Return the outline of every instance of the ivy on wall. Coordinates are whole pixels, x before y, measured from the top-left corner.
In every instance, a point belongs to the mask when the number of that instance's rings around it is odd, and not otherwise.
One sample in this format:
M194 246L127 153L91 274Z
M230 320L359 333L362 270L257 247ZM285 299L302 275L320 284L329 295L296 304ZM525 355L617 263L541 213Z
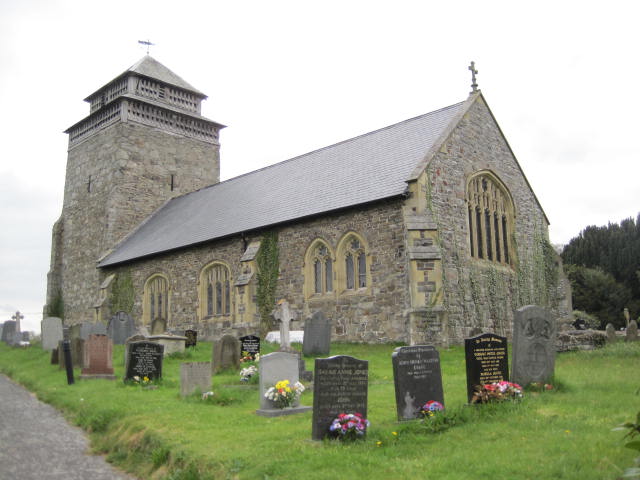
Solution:
M272 325L271 316L275 303L275 297L278 277L279 275L279 262L278 239L276 232L269 232L263 235L260 247L256 256L256 261L258 269L257 278L257 282L256 301L260 318L261 329L263 334L270 330Z
M57 317L64 320L64 303L62 293L60 290L57 290L53 297L51 301L47 306L47 310L46 314L50 317Z
M111 286L110 303L111 311L114 312L123 311L130 314L132 312L135 298L133 285L130 272L128 270L117 274Z

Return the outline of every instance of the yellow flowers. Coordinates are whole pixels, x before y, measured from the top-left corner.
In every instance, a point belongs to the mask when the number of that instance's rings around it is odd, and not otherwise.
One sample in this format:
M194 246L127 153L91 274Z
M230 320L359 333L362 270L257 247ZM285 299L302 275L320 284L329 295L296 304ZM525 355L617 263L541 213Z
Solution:
M277 391L282 392L290 393L292 390L290 386L289 385L289 380L283 380L276 383L275 387Z
M399 435L398 434L396 431L394 431L391 433L395 436Z

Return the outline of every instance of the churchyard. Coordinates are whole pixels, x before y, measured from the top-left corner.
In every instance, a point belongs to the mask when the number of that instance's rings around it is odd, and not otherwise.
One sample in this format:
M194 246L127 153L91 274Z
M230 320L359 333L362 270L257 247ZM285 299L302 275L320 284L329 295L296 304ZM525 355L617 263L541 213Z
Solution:
M51 364L51 353L36 346L22 349L0 344L0 370L64 412L68 419L90 432L94 451L107 454L108 460L142 478L200 479L215 478L261 479L392 478L403 477L452 479L483 478L525 478L616 479L632 464L637 452L624 448L623 432L611 430L620 424L634 419L638 409L640 343L622 341L597 350L562 353L555 358L555 375L548 390L543 387L525 389L523 399L496 404L468 405L467 369L472 368L489 383L493 374L511 366L511 343L505 356L501 337L492 334L473 337L472 346L443 348L331 343L330 355L347 356L325 361L328 355L303 356L306 371L315 371L314 383L302 380L308 388L299 398L300 406L316 408L283 416L257 415L256 410L271 407L261 400L259 391L264 388L255 376L247 382L240 381L239 371L247 362L211 369L212 343L197 341L196 346L167 356L142 341L130 343L128 349L143 352L125 362L125 345L112 345L112 366L116 380L81 379L82 368L74 368L75 383L68 385L64 369ZM328 417L320 415L327 397L333 403L363 401L370 425L365 436L352 442L324 439ZM446 411L422 420L410 406L421 404L428 396L445 404ZM538 345L523 370L528 374L541 373L546 365ZM261 342L261 358L271 358L278 345ZM161 381L134 374L156 369L161 362ZM291 363L275 354L277 368L289 368ZM424 378L436 384L429 388L416 387ZM214 395L201 396L207 383ZM96 368L110 369L111 365L98 363ZM294 343L292 356L303 347ZM236 348L219 342L221 350ZM192 385L184 385L188 376Z

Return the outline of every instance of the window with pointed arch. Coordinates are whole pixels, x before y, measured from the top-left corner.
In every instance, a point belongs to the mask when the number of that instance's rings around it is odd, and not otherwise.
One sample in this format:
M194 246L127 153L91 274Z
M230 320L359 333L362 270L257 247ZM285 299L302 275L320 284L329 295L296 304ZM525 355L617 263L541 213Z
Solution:
M143 300L143 318L144 324L151 325L153 321L160 319L165 321L168 326L169 320L169 301L170 295L169 282L166 276L162 274L154 274L145 282Z
M469 249L471 257L508 265L513 264L513 247L511 241L514 225L514 209L511 197L507 189L497 176L487 171L476 174L468 180L466 198L468 211Z
M334 257L330 248L326 242L317 238L309 247L305 256L305 292L307 298L314 296L321 296L335 293L333 285L334 281Z
M370 268L366 244L360 236L351 232L344 236L338 244L337 262L339 262L339 269L338 280L340 292L364 292L371 286L370 272Z
M201 318L205 319L214 317L229 316L232 310L231 287L231 277L229 268L224 264L220 262L213 262L204 268L201 274L200 281L200 308Z

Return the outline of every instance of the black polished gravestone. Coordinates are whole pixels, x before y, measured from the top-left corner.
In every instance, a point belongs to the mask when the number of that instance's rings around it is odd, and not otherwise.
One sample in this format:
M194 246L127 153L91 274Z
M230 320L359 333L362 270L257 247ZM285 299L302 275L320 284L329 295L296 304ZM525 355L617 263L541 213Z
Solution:
M439 402L444 406L444 399L439 354L435 347L430 345L416 345L405 347L399 347L394 350L392 357L397 413L398 420L409 420L421 417L420 410L422 406L431 400Z
M185 330L184 335L186 337L185 346L186 348L191 347L195 347L197 344L197 338L198 332L195 330L188 329L190 330Z
M329 428L335 418L341 413L360 413L365 419L367 414L368 374L368 361L358 359L348 356L334 356L325 359L315 358L313 419L312 423L312 440L321 440L330 433Z
M465 348L466 368L468 401L471 402L475 386L502 381L506 381L509 379L508 366L508 357L507 338L494 334L486 333L475 337L465 339Z
M136 376L142 378L146 377L150 379L162 378L162 367L164 350L164 346L156 343L144 341L138 342L133 342L128 345L128 357L126 363L126 369L125 380L131 380Z
M260 337L253 335L248 335L239 338L241 345L241 355L245 355L245 352L255 359L256 355L260 353Z

